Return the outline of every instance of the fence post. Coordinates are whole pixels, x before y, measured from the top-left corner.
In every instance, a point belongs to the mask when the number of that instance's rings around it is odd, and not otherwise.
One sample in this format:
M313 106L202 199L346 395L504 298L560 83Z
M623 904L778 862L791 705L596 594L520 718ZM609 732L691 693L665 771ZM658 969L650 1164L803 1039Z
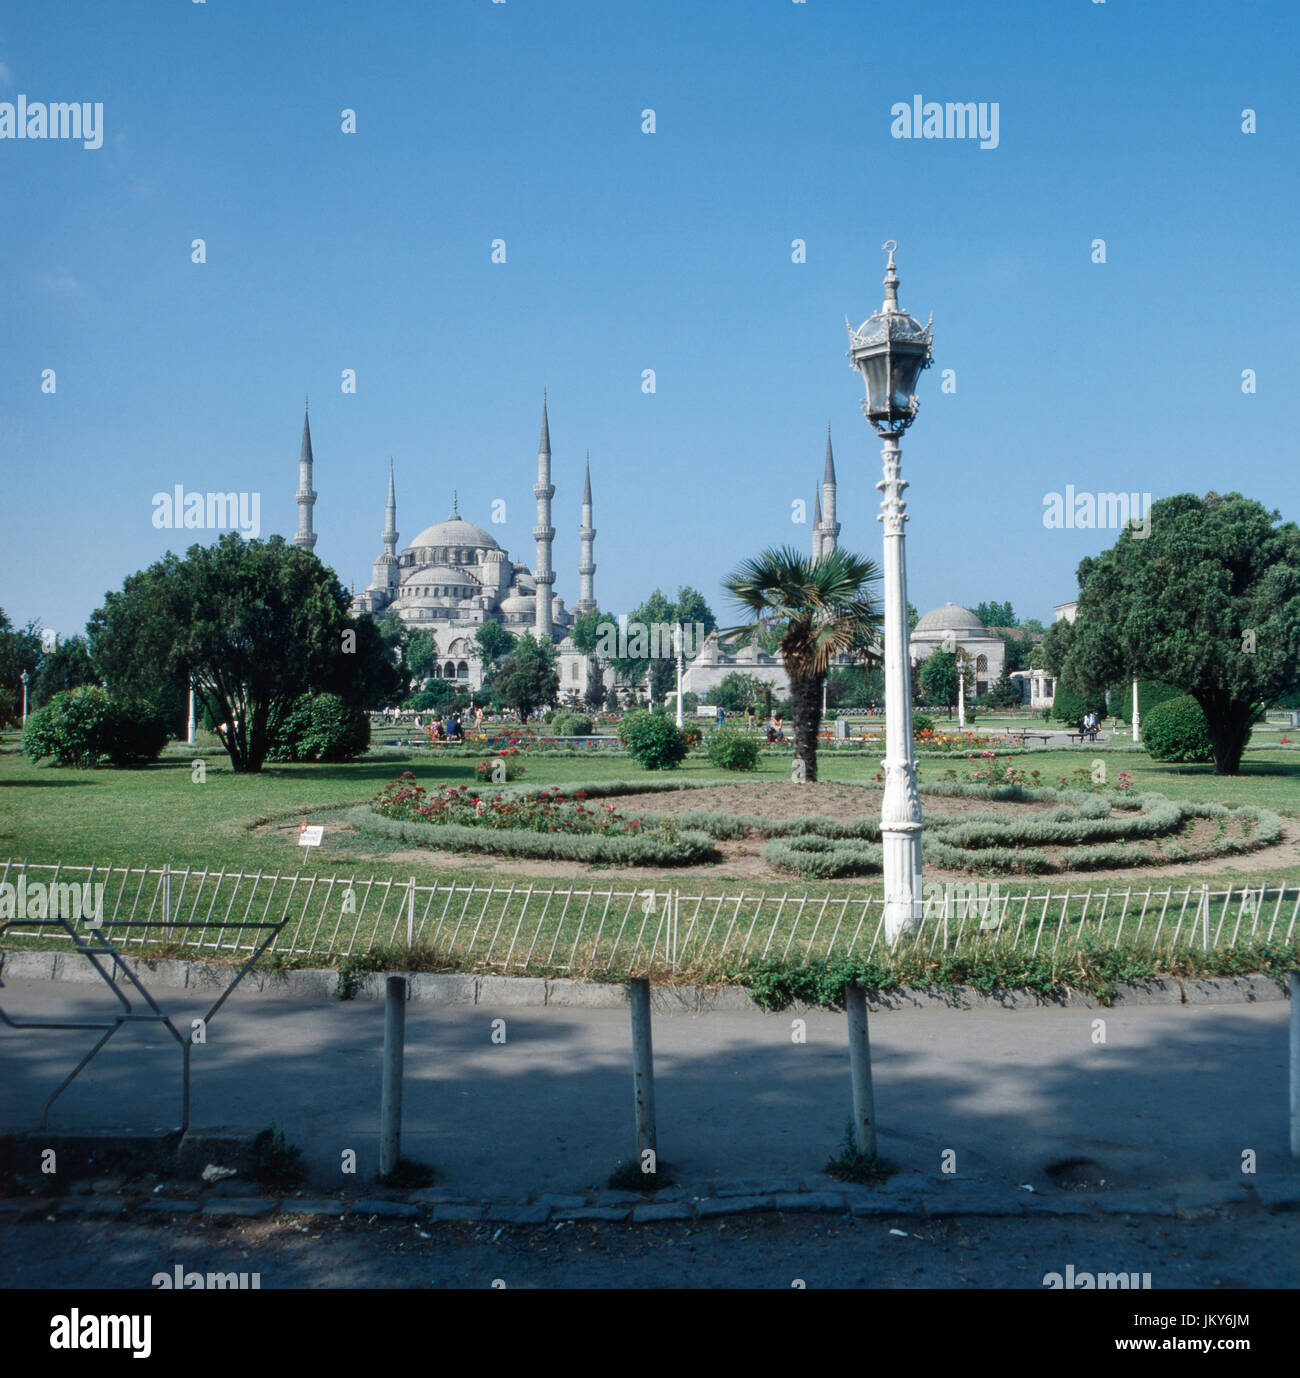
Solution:
M416 891L416 878L411 875L409 885L407 921L407 939L408 951L413 945L414 919Z
M162 867L161 880L161 902L164 934L166 938L170 939L171 911L171 870L169 862L164 862Z
M853 1115L855 1146L859 1154L869 1158L877 1157L877 1149L866 998L865 988L855 980L845 983L844 996L848 1018L849 1044L853 1097Z
M393 1172L400 1158L406 981L403 976L389 975L386 981L385 1033L381 1099L380 1176L386 1176Z
M1292 1156L1300 1159L1300 972L1292 971L1289 975L1290 1015L1290 1148Z
M637 1147L638 1162L644 1168L644 1154L648 1150L653 1154L657 1171L657 1143L650 1005L650 983L648 978L630 978L629 983L629 999L631 1015Z

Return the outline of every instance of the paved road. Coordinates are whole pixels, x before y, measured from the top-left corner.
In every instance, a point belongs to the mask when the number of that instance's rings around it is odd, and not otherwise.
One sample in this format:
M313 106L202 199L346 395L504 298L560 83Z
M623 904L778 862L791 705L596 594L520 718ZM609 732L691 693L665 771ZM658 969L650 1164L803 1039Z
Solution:
M1062 1010L891 1012L873 1015L872 1034L881 1154L904 1170L939 1173L950 1150L958 1174L1049 1191L1048 1165L1071 1156L1093 1159L1110 1187L1142 1192L1177 1182L1243 1182L1242 1154L1255 1154L1258 1184L1296 1176L1286 1149L1287 1003L1257 1005L1156 1007L1117 1011ZM417 1006L408 1006L404 1154L436 1165L439 1185L470 1196L501 1200L530 1191L576 1192L599 1184L634 1145L627 1012L550 1007ZM793 1017L752 1013L657 1016L654 1024L660 1153L683 1183L817 1171L841 1142L850 1106L845 1019L829 1012L804 1015L806 1042L795 1042ZM341 1154L353 1148L363 1177L376 1170L382 1004L314 1003L272 995L235 995L194 1051L193 1126L257 1129L274 1122L299 1146L322 1187L353 1185L340 1176ZM141 1026L115 1039L57 1106L51 1127L143 1130L176 1122L179 1059L173 1045ZM0 1127L34 1126L43 1099L95 1036L84 1032L36 1033L0 1029ZM110 1008L101 987L13 979L2 996L10 1013L72 1019ZM159 1002L184 1024L208 1002L164 991Z
M186 1271L260 1273L260 1288L490 1288L497 1279L509 1289L599 1288L791 1288L799 1278L807 1288L889 1288L1042 1289L1044 1276L1073 1264L1076 1271L1150 1274L1150 1289L1294 1288L1300 1284L1300 1215L1227 1211L1197 1222L1146 1219L896 1220L847 1221L842 1218L752 1216L698 1225L438 1226L321 1224L310 1228L266 1221L234 1226L187 1219L167 1225L75 1220L0 1226L0 1286L83 1289L150 1286L154 1276L182 1264ZM1250 1296L1210 1303L1215 1311L1255 1311ZM1262 1315L1246 1332L1263 1348ZM1169 1309L1135 1299L1134 1310Z

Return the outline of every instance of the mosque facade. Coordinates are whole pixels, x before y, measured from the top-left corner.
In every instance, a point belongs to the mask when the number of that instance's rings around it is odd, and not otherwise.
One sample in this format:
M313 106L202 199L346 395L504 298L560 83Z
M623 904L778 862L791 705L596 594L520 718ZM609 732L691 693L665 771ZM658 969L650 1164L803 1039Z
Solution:
M461 517L455 495L449 516L426 527L400 550L394 472L390 462L381 555L373 562L370 586L353 598L352 611L382 618L392 610L408 628L431 632L438 650L437 677L452 680L467 690L481 689L487 668L476 654L475 632L487 621L497 621L514 634L529 633L556 646L561 698L586 694L590 671L588 657L574 646L570 632L577 615L596 609L594 537L589 459L586 470L580 520L579 596L571 611L554 591L552 500L557 492L551 480L551 453L547 404L544 398L537 472L534 568L515 560L487 530ZM299 460L298 527L293 544L310 551L315 545L312 447L309 420L305 415Z

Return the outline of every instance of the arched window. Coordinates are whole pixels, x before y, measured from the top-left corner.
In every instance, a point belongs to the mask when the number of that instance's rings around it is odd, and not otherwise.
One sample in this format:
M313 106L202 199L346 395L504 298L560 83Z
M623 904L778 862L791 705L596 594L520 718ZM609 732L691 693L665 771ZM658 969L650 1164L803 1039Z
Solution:
M976 670L977 674L987 674L988 670L988 659L986 655L981 654L976 657Z
M452 679L456 678L456 668L453 662L449 661L445 663L444 672L444 677L448 679Z
M460 661L457 668L457 677L461 679L468 679L469 675L469 668L467 662Z

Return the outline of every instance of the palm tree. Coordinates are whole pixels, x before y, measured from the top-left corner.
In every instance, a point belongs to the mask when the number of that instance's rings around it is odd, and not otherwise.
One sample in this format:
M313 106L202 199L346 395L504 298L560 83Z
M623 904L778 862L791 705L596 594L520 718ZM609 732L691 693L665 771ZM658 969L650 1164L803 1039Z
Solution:
M881 579L876 563L839 549L815 563L790 547L766 550L756 558L744 562L722 584L736 602L754 614L751 622L721 631L720 638L732 646L756 643L768 651L780 650L790 682L797 779L817 780L816 743L820 725L823 685L834 657L846 652L870 660L882 621L879 605L873 602L866 588Z

